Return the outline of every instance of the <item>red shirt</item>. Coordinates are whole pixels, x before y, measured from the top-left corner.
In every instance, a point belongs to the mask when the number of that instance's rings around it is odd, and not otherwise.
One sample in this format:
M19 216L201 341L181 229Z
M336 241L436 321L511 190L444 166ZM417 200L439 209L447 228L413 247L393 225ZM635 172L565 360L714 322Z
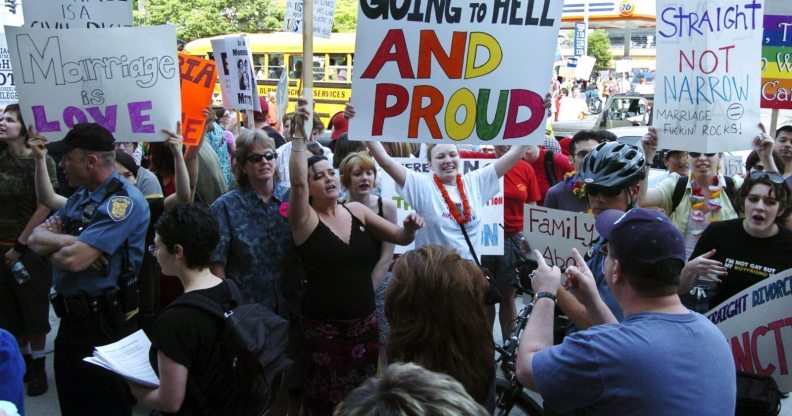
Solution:
M519 160L504 176L504 226L507 235L513 235L522 232L524 226L523 222L524 212L524 204L531 202L536 202L541 199L540 190L537 181L537 177L532 166L523 160ZM495 154L488 154L480 152L460 150L460 158L495 158Z
M544 148L540 148L539 156L535 161L530 164L533 168L539 188L540 195L541 195L538 205L543 205L545 196L550 186L545 169L545 157L546 151ZM567 157L561 154L554 154L553 159L553 166L556 178L556 182L562 181L565 174L574 170L574 167Z

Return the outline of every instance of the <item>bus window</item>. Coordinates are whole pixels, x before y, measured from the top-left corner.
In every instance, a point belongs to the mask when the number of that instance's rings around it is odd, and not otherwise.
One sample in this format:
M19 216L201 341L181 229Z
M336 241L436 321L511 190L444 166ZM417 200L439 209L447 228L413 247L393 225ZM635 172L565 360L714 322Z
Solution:
M288 79L299 80L302 76L303 63L303 59L302 55L290 55L288 63L289 70Z
M268 79L275 80L281 79L280 78L284 68L283 64L284 62L284 58L282 53L268 53Z
M348 75L347 58L347 54L329 54L328 79L332 81L348 81L349 77Z
M347 79L351 82L353 74L354 68L354 54L349 54L350 68L350 72L348 75Z
M256 80L262 80L266 79L264 60L264 54L258 53L253 53L252 55L254 71L256 75Z
M325 55L313 56L313 76L314 80L321 81L325 80L325 66L326 60Z

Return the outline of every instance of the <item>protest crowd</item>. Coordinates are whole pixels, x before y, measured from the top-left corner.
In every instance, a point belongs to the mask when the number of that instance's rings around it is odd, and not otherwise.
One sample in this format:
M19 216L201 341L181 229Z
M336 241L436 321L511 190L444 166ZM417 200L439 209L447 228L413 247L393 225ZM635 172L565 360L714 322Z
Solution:
M157 140L123 136L104 123L75 118L58 134L42 111L29 121L25 100L5 106L0 123L0 373L0 415L25 414L25 397L43 396L49 389L46 348L51 308L60 319L51 360L62 415L131 415L136 404L156 415L489 415L499 406L496 379L537 392L545 415L727 415L740 414L740 383L749 378L776 384L756 355L742 357L716 324L755 306L792 294L792 278L778 279L761 300L741 293L792 268L792 125L756 126L742 175L724 174L724 152L683 150L662 125L647 128L636 144L623 143L607 128L584 129L564 139L553 135L551 122L584 119L590 111L582 91L597 89L605 96L629 92L629 80L610 77L586 82L555 76L541 91L512 90L512 99L531 109L531 132L508 111L505 128L491 145L461 141L424 119L434 140L382 140L353 134L355 122L371 122L371 110L349 102L326 122L317 115L310 97L295 98L292 111L282 111L274 95L251 94L246 110L197 102L200 123L184 118L149 134ZM589 217L591 240L563 255L562 263L530 231L533 213L568 213L576 220ZM258 77L245 60L233 88L253 91ZM486 241L493 220L502 237L499 254L492 254ZM765 326L762 336L780 335L789 318ZM499 348L517 342L520 346L510 358ZM517 300L523 295L530 315L525 322ZM493 204L502 210L502 219L487 218ZM787 363L780 343L779 366L786 375ZM111 347L100 366L99 347ZM538 141L520 142L535 131ZM496 323L503 338L492 339ZM646 88L642 77L632 91Z

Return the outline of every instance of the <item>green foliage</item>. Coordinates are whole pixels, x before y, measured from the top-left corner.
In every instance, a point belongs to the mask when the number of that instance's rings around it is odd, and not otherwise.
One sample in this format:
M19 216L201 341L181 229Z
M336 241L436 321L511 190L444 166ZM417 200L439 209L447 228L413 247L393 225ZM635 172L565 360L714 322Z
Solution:
M613 56L611 52L611 44L606 32L603 30L596 30L588 37L588 55L596 58L596 62L594 66L594 71L604 70L610 68Z
M334 18L333 32L355 32L356 28L356 23L358 8L358 0L337 0Z
M171 24L176 27L178 39L189 41L199 38L241 32L253 33L267 31L282 30L284 11L284 4L274 5L269 0L137 0L133 5L136 25L148 25ZM144 12L139 14L137 1L144 1Z

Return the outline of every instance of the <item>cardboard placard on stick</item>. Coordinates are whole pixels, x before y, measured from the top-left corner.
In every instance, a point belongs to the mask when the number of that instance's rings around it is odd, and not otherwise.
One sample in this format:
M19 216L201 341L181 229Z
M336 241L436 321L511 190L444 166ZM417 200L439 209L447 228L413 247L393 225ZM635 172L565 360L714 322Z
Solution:
M195 146L199 144L203 135L205 123L204 109L210 104L216 78L216 66L214 62L179 52L178 56L180 68L182 113L182 133L184 145Z

